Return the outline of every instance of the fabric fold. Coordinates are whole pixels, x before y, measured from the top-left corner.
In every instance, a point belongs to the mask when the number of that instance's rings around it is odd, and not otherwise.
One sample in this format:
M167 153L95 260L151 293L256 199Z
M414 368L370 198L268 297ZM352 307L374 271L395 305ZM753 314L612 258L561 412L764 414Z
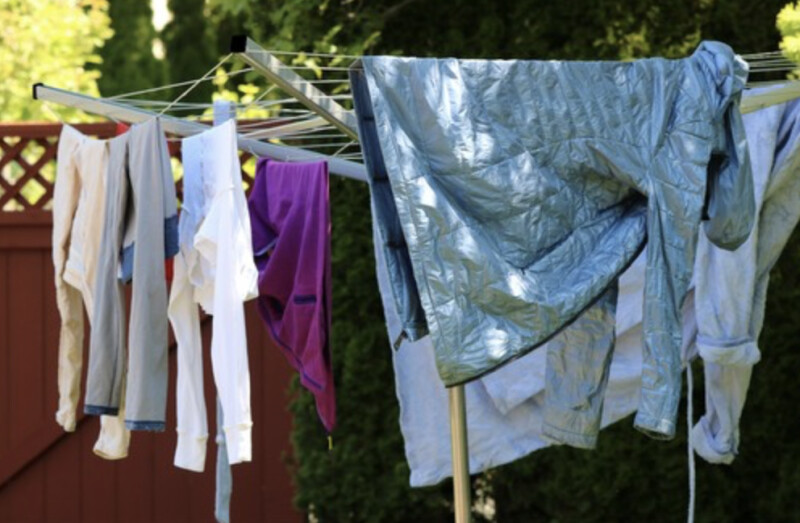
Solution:
M257 164L255 181L248 202L252 226L252 245L258 270L258 308L271 339L299 374L302 385L314 395L318 415L326 431L331 432L336 424L335 392L330 341L332 305L331 270L331 232L328 167L326 162L307 162L285 163L260 158Z

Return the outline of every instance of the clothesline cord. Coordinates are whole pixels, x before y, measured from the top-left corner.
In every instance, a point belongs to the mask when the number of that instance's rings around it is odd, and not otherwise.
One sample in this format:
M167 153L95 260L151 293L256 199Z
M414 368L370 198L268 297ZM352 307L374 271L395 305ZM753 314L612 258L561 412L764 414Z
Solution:
M189 86L186 90L182 93L169 105L164 108L159 114L159 116L163 114L171 108L174 104L178 102L186 96L198 85L204 80L211 77L211 75L227 61L233 54L229 53L219 62L213 67L202 77Z
M263 98L275 90L276 86L273 85L266 89L257 97L251 102L242 108L236 110L238 114L243 113L252 108L259 105Z
M208 77L207 74L199 78L155 87L116 95L105 98L109 100L119 100L134 96L171 89L177 87L181 87L193 84L199 80L203 82L208 81L213 81L214 77ZM254 70L251 66L237 71L223 73L229 78L234 77L251 72Z

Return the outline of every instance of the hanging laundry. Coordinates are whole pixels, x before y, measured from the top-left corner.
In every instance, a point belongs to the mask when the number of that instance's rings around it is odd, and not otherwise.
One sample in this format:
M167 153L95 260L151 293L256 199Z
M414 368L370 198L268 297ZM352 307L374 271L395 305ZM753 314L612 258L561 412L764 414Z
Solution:
M408 249L392 192L391 186L375 128L376 123L372 107L368 102L369 94L366 81L360 72L355 71L350 73L350 81L356 106L359 130L359 140L369 181L372 203L373 221L380 230L380 244L385 252L387 268L391 275L392 287L397 312L400 316L402 329L394 343L397 347L403 337L416 342L428 333L428 327L413 273Z
M168 257L165 261L165 278L168 284L172 281L173 273L173 257ZM118 122L116 126L116 134L119 135L126 133L129 129L130 125L120 122ZM172 142L168 142L168 150L171 156L178 153L180 151L179 144Z
M118 414L124 397L126 427L131 430L164 431L167 387L167 296L165 283L164 260L177 252L177 231L176 198L166 141L159 118L131 126L128 133L108 141L108 166L106 208L97 278L98 295L95 300L94 315L97 321L91 333L85 409L86 414ZM121 284L132 280L130 323L127 336L125 330L125 307Z
M698 326L697 349L704 362L706 411L693 430L692 439L697 453L711 463L731 463L738 452L740 419L749 386L753 365L760 360L758 341L764 322L769 273L777 261L800 217L800 100L756 111L743 117L750 148L758 219L748 240L737 251L729 252L715 248L702 233L698 247L698 262L695 268L696 295L695 304Z
M272 339L300 375L300 381L314 396L319 417L328 433L335 428L335 395L330 344L332 296L331 289L331 231L328 170L326 162L283 163L262 158L258 160L255 183L249 198L253 237L253 248L259 273L258 282L259 293L258 309Z
M108 142L85 136L76 129L65 124L59 137L53 204L53 252L57 305L61 319L58 372L59 405L55 420L68 432L75 431L83 357L84 330L83 313L85 308L89 322L93 325L94 299L96 295L96 279L103 221L106 210L105 202L108 153ZM125 429L122 419L116 416L101 416L101 431L93 451L105 459L118 459L127 456L129 435Z
M235 121L231 120L197 135L184 139L182 143L183 176L183 200L179 224L180 250L174 261L174 277L169 300L169 316L178 346L178 368L176 402L178 440L174 460L174 466L200 472L204 470L208 431L203 382L202 345L198 303L212 318L211 357L214 379L221 403L228 460L233 464L252 460L252 423L246 330L244 314L244 302L257 296L257 271L253 261L250 220L243 188L238 154Z
M83 320L83 309L84 303L91 322L94 299L94 278L102 224L93 218L104 212L105 189L104 176L107 157L104 142L87 137L69 125L64 125L60 134L57 155L57 172L54 189L53 210L53 256L57 302L61 320L59 347L59 407L56 417L58 423L68 431L75 430L82 361L84 329Z
M481 379L468 382L465 387L470 472L474 474L512 462L552 443L542 433L544 407L545 365L547 343ZM445 421L449 417L447 391L437 375L431 337L427 336L415 341L404 340L397 350L390 350L394 369L396 393L400 408L399 422L404 441L405 454L410 470L410 486L415 487L433 485L451 476L453 470L449 426ZM618 335L602 414L602 427L606 426L627 416L636 409L641 379L641 323L637 329ZM378 224L373 222L377 276L390 340L395 340L402 329L401 314L397 311ZM570 325L557 339L577 330Z
M367 81L368 97L354 84L355 108L360 115L374 114L376 135L388 174L442 380L449 386L475 379L520 356L552 337L602 295L639 253L646 234L650 245L645 303L647 321L641 399L634 426L655 437L672 438L680 393L680 306L688 290L698 230L704 211L707 215L706 231L717 245L734 249L746 239L753 222L754 207L747 151L737 103L746 78L746 65L724 44L705 41L691 57L680 60L653 59L625 62L485 61L364 57L362 71L354 71L350 82ZM396 297L409 295L402 280L393 280ZM576 379L587 369L569 368L563 379ZM359 117L362 142L370 130ZM571 430L566 420L560 429Z
M706 400L706 413L693 429L692 438L695 452L711 463L731 463L736 456L739 439L739 422L746 398L753 365L759 360L758 337L762 327L769 274L800 218L800 209L794 203L800 184L800 103L794 102L770 107L743 116L752 168L758 219L748 240L734 252L714 247L702 231L699 237L694 277L697 287L690 290L682 308L683 338L681 353L684 364L699 353L704 360ZM608 392L616 387L614 371L616 365L641 375L642 321L646 257L643 253L619 279L619 295L616 314L616 343ZM528 372L515 363L481 379L497 407L505 412L540 393L545 386L540 372L531 373L532 379L523 379ZM634 406L620 412L621 417L635 412ZM755 90L746 92L744 97L762 92ZM541 348L533 352L533 357L541 353Z

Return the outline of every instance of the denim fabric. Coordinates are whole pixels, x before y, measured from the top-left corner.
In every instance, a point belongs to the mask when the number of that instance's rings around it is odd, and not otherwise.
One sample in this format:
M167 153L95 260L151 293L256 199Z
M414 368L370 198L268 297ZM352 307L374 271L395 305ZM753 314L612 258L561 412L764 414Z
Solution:
M167 259L174 257L179 250L178 218L177 214L165 218L164 227L165 255ZM119 278L124 283L128 283L132 280L135 245L136 244L132 243L123 247L120 258L120 273Z

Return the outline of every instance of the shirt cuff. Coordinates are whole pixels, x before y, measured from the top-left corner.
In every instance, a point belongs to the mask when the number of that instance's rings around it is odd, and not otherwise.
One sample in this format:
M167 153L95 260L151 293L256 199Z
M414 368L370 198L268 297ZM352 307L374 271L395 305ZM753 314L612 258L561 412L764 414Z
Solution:
M734 366L751 366L756 364L760 359L760 352L755 341L751 339L742 339L734 340L714 339L698 334L696 343L699 353L704 361L711 362L721 365Z
M199 437L178 432L177 444L174 459L174 465L179 468L197 472L203 472L205 463L207 436L201 436Z
M670 419L662 418L657 418L645 415L639 411L634 419L634 427L645 434L654 439L661 440L669 440L673 438L675 434L675 424Z
M58 424L67 432L74 432L76 428L76 418L75 409L74 408L70 409L61 409L57 412L55 417Z
M252 457L252 424L242 424L225 428L226 442L229 464L233 464L251 461Z
M728 465L733 462L736 454L731 450L720 451L716 448L716 442L713 435L708 430L703 418L693 428L691 434L691 440L695 452L706 461L713 464L724 464Z

